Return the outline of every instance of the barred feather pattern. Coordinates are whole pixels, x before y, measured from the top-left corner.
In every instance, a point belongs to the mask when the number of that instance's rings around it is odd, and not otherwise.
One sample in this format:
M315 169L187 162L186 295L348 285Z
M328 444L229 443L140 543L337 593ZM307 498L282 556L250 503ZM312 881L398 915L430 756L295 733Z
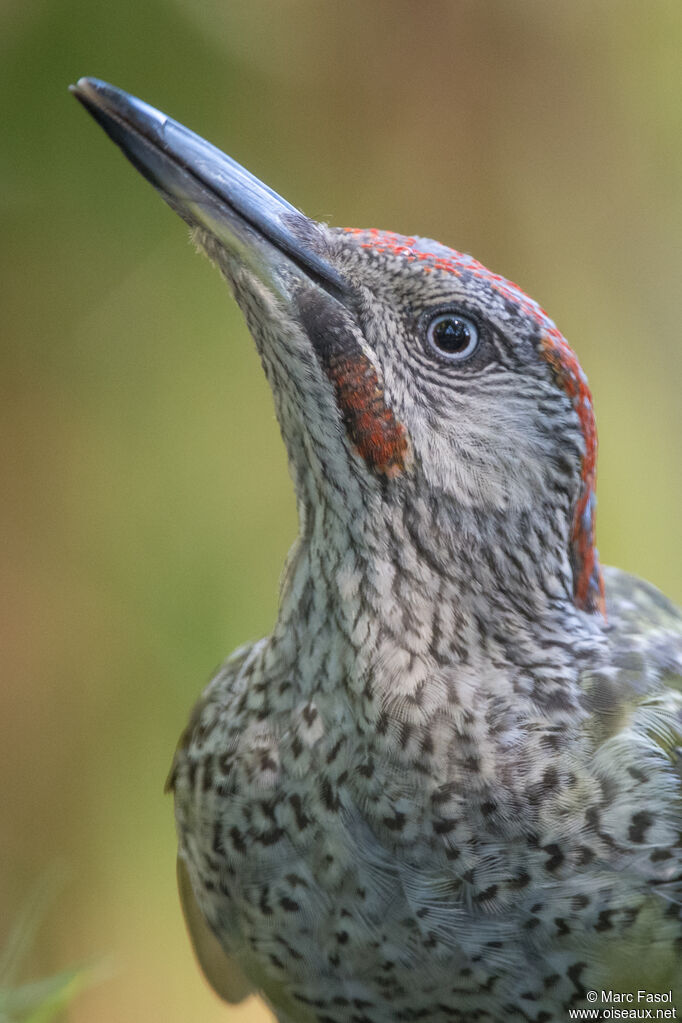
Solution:
M318 1021L496 1019L550 1020L582 1000L589 987L607 986L613 954L655 945L658 960L680 953L682 878L677 747L681 736L682 696L666 682L682 665L682 633L676 612L653 588L613 570L607 570L608 626L587 621L567 645L565 623L545 635L534 664L526 656L534 637L520 633L506 649L501 636L491 657L490 637L470 634L466 662L455 669L444 658L443 591L410 629L396 610L377 626L373 588L390 589L390 569L371 579L343 553L328 559L324 571L310 571L309 552L299 551L286 584L306 630L285 618L271 637L235 655L210 684L176 760L173 777L181 846L203 911L227 951L265 995L285 984L292 1000Z

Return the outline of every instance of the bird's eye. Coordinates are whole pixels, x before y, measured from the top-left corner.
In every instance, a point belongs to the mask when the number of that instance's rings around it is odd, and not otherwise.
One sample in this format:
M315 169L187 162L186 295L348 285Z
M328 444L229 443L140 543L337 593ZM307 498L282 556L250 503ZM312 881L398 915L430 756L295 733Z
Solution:
M479 338L478 328L472 320L453 312L438 315L430 321L427 330L427 338L430 345L443 357L450 361L461 361L471 356L478 346Z

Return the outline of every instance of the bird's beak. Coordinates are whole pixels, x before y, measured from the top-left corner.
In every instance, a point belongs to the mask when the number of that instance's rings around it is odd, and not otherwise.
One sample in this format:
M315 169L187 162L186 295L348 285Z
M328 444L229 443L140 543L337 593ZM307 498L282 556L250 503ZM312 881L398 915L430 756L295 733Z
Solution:
M319 238L317 225L224 153L174 120L142 101L105 82L91 78L81 78L71 90L133 164L154 186L168 203L192 226L206 230L260 276L277 292L282 290L277 271L279 265L303 274L340 301L347 295L347 288L341 276L315 248ZM273 259L272 246L285 260Z

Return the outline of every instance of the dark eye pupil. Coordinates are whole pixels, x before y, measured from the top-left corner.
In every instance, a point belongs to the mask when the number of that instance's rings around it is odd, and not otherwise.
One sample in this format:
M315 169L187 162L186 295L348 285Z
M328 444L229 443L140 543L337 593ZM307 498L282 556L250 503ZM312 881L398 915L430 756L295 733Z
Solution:
M445 352L456 353L464 351L471 341L471 331L469 325L461 319L456 317L449 317L443 319L434 326L433 333L433 340L437 347Z

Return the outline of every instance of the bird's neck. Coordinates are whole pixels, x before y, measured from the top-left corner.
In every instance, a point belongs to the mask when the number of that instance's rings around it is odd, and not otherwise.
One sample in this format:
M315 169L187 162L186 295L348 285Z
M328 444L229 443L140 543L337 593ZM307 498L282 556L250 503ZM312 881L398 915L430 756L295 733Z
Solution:
M580 714L578 679L584 665L597 657L602 641L600 623L574 607L570 567L561 536L536 535L530 522L519 519L513 523L460 517L460 529L443 531L426 510L396 506L385 509L380 526L327 509L308 518L286 573L279 618L274 636L296 663L298 676L309 691L345 692L358 713L371 720L385 713L401 717L434 713L462 679L496 690L508 701L524 701L560 722Z

